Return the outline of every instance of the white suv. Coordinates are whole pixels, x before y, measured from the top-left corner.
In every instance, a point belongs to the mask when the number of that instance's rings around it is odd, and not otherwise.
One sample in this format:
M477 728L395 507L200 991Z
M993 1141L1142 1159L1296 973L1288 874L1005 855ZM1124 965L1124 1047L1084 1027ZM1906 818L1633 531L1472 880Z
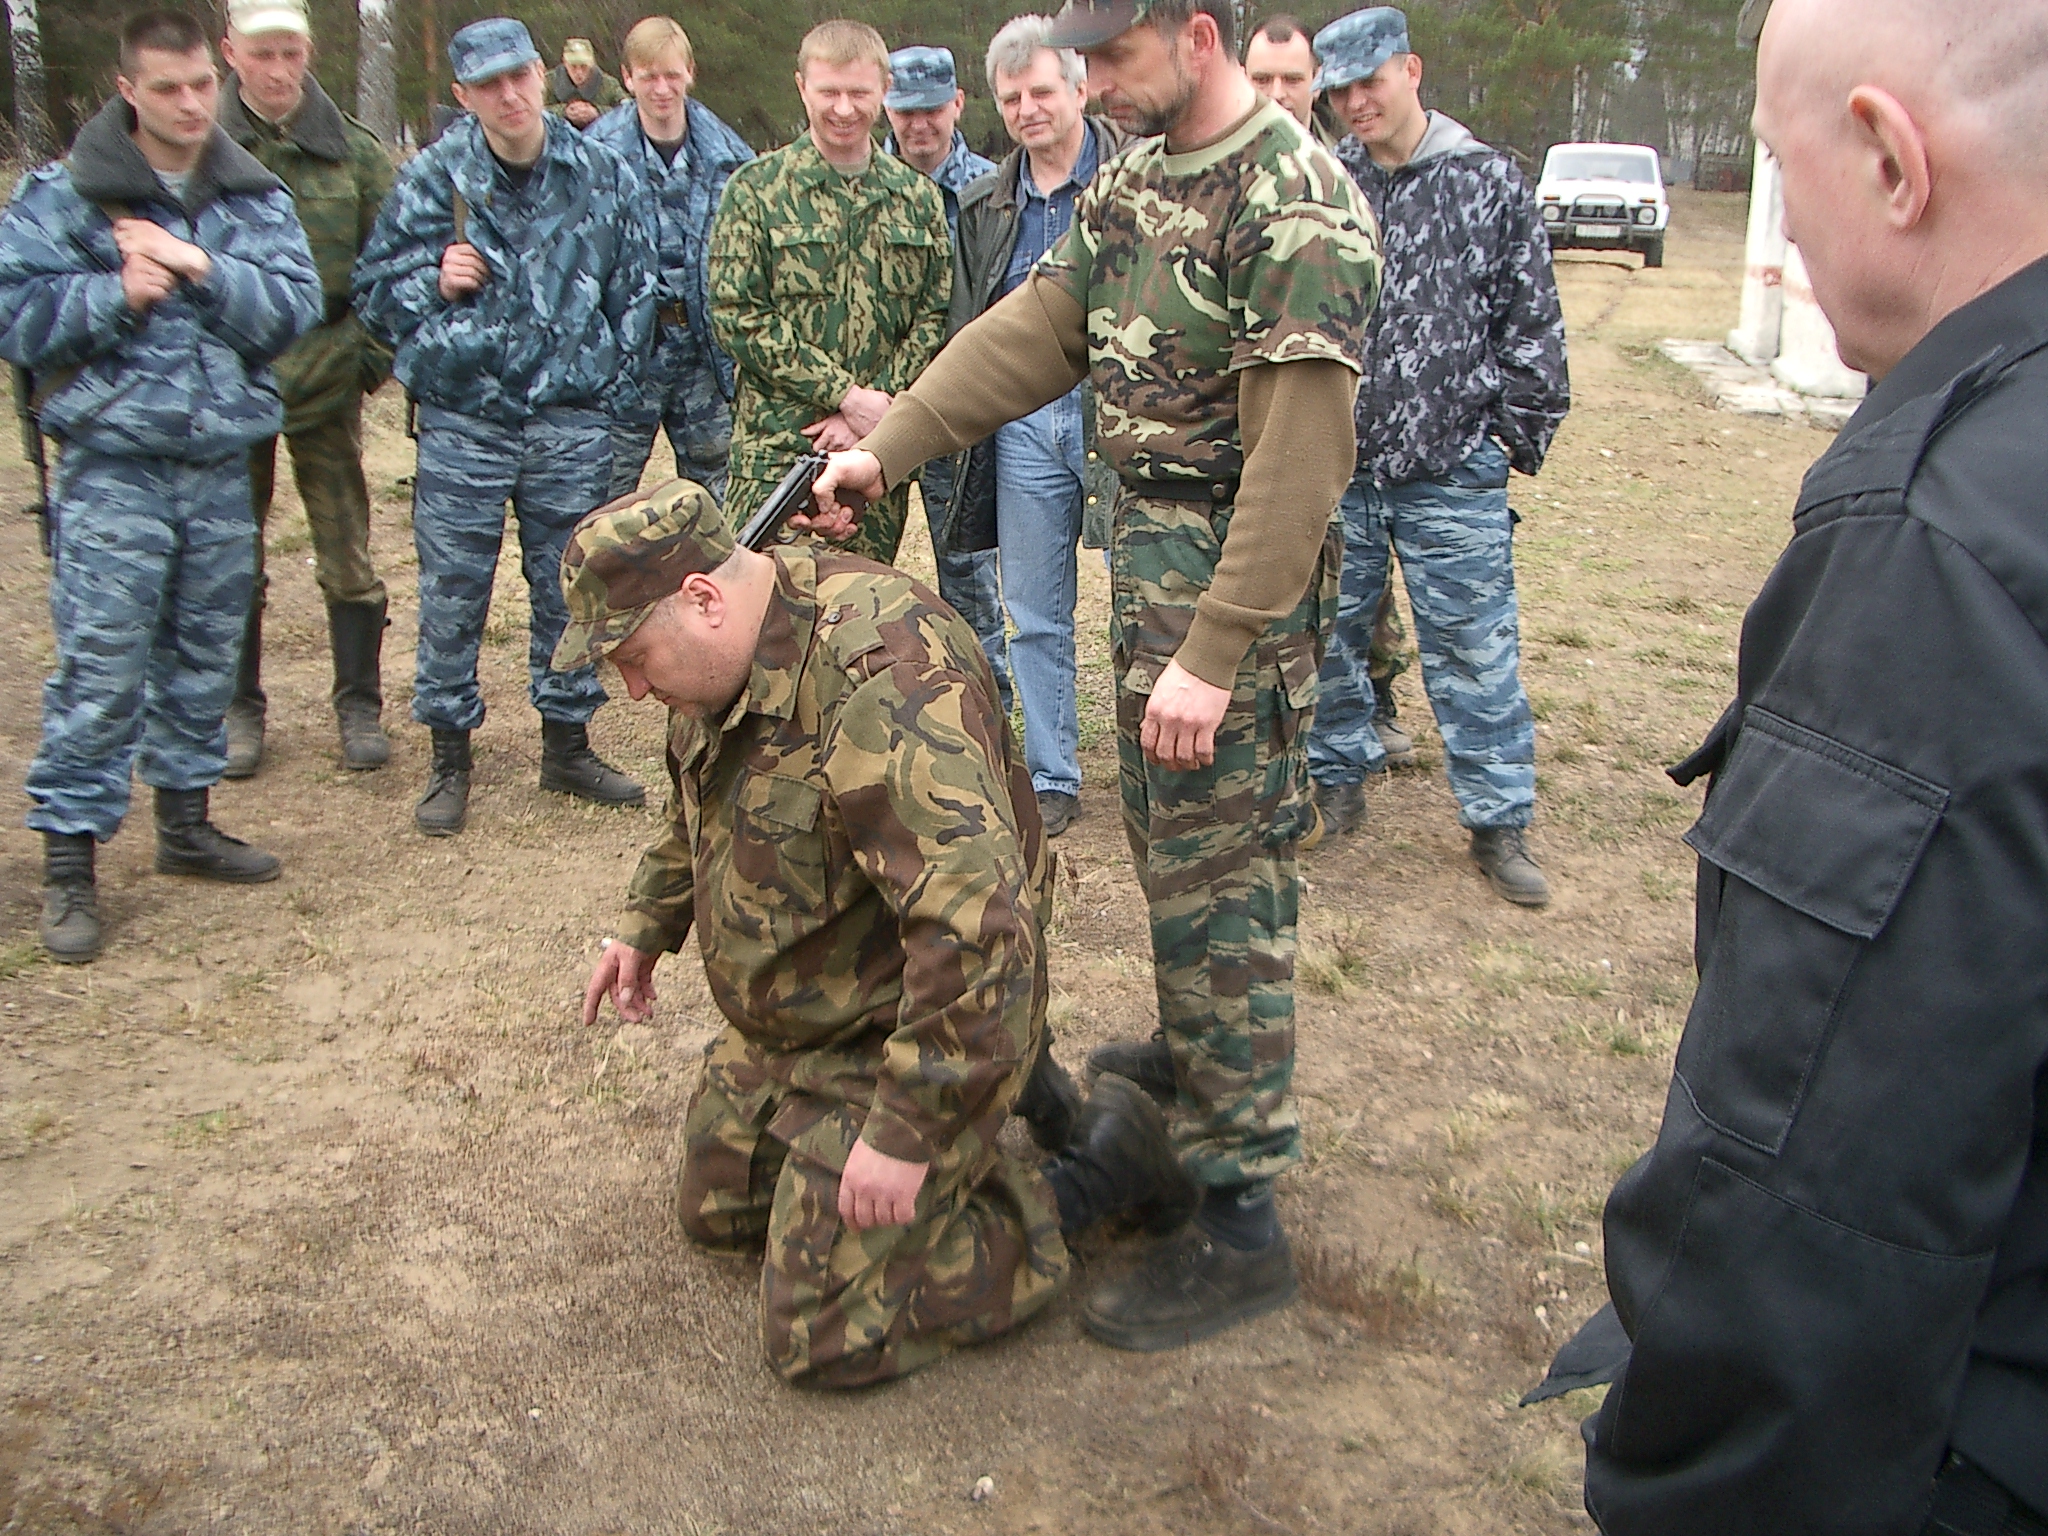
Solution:
M1669 212L1658 152L1649 146L1594 143L1560 143L1549 149L1536 190L1551 248L1634 249L1642 254L1645 267L1661 267Z

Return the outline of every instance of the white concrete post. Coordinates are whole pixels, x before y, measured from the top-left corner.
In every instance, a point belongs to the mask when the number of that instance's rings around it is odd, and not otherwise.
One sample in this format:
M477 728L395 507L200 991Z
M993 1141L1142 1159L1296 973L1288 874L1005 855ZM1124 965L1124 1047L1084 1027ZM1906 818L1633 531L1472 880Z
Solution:
M1767 364L1779 355L1782 308L1782 285L1787 246L1784 232L1782 194L1777 161L1760 141L1755 148L1739 324L1727 337L1728 349L1751 364Z
M1808 275L1796 246L1787 244L1782 285L1782 313L1778 354L1770 369L1781 383L1803 395L1858 399L1866 392L1867 380L1863 374L1846 366L1838 355L1833 328L1814 299Z

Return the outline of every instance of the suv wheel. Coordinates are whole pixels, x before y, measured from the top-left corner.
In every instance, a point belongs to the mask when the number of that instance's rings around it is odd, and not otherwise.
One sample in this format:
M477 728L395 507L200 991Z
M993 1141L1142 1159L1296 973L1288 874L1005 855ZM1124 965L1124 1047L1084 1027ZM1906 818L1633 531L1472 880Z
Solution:
M1644 268L1659 268L1663 267L1664 247L1664 239L1661 235L1643 243L1639 248L1642 254Z

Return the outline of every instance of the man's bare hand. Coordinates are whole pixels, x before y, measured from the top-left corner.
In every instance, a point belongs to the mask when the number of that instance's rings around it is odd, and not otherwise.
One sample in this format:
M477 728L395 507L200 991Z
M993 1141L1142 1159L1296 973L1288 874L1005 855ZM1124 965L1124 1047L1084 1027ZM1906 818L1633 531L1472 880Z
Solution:
M160 226L146 219L130 217L114 220L112 228L117 247L124 259L144 257L191 283L203 281L211 272L211 258L200 246L178 239Z
M838 1212L843 1222L855 1230L884 1226L907 1225L914 1217L917 1198L929 1169L929 1164L906 1162L880 1153L863 1141L856 1141L847 1159L839 1187Z
M440 268L439 291L443 298L451 302L475 293L490 280L489 265L477 248L466 242L456 242L445 248Z
M620 1017L628 1022L641 1023L650 1019L657 994L652 982L652 975L658 956L647 954L617 940L609 940L603 949L586 990L582 1018L585 1027L596 1024L602 1000L609 995Z
M854 430L856 441L874 431L892 402L893 396L884 391L856 386L850 389L841 404L839 412Z
M146 313L151 306L175 290L178 280L174 272L148 257L138 254L125 257L120 274L124 298L130 309L139 314Z
M1176 661L1170 661L1155 681L1141 729L1141 747L1147 760L1159 766L1183 772L1214 763L1215 736L1232 698L1230 691L1207 682L1187 671Z
M862 435L855 431L842 412L836 412L801 429L803 435L810 440L815 450L826 453L842 452L851 449Z
M819 515L792 515L790 525L835 542L851 537L867 504L885 494L879 460L865 449L831 453L829 463L813 483L813 496Z
M600 115L595 105L576 97L566 104L564 110L565 119L577 128L585 128Z

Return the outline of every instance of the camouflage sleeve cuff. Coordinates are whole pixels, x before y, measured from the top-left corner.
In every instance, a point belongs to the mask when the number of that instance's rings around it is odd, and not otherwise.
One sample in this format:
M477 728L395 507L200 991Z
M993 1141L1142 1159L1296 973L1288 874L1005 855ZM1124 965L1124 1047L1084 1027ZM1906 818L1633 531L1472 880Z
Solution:
M676 952L687 937L689 926L687 919L678 931L655 915L638 909L628 908L616 925L615 935L618 940L643 953L656 955Z
M878 1097L867 1117L860 1138L877 1152L904 1162L925 1163L932 1162L943 1148L935 1145L900 1112Z

